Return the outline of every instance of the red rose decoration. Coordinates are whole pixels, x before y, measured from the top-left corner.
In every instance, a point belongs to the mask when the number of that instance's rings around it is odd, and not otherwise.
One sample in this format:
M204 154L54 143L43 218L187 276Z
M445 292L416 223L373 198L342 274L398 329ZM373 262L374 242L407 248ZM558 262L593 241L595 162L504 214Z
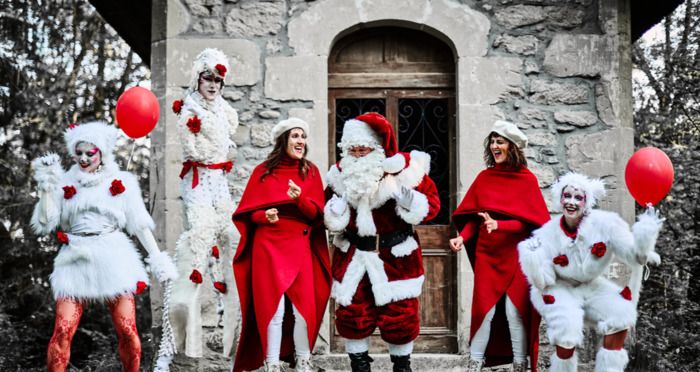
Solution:
M559 255L554 258L553 261L554 264L559 265L563 267L567 266L569 263L568 257L565 255Z
M136 289L135 293L138 295L140 295L148 286L145 282L141 281L138 281L136 285Z
M598 242L593 245L591 249L591 253L599 258L604 256L606 252L607 249L605 243L601 242Z
M633 300L632 299L632 294L630 288L626 286L620 293L621 296L625 299L629 301Z
M60 243L65 245L69 244L69 238L67 234L62 231L57 231L56 235L57 239Z
M211 253L214 258L219 259L220 255L219 254L219 248L217 246L213 246L212 249Z
M543 295L543 300L545 304L553 304L555 301L555 299L553 295Z
M202 282L202 276L200 272L198 270L194 269L191 274L189 278L191 281L197 284L201 284Z
M199 133L201 129L201 120L196 116L194 116L189 119L188 120L186 124L190 131L191 132L195 134Z
M109 189L109 190L113 196L119 195L125 191L125 188L121 181L121 180L117 179L113 180Z
M221 64L217 64L215 67L216 71L217 69L218 74L224 77L227 71L227 70L225 66Z
M179 115L182 109L184 102L183 100L174 100L172 104L172 109L174 113Z
M215 283L214 281L214 286L220 293L225 294L227 291L227 286L224 282L216 281Z
M68 125L69 129L73 129L78 126L74 123L71 123Z
M65 186L63 187L64 195L64 199L71 199L77 192L77 191L75 187L71 185L72 186Z

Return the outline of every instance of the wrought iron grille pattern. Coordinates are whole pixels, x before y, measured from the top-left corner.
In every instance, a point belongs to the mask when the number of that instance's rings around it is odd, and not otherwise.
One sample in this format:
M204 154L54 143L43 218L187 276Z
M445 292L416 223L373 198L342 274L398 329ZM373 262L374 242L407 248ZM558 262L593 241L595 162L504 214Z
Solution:
M377 112L383 115L386 115L386 103L385 99L336 99L335 124L335 132L336 144L340 142L345 121L346 121L367 112ZM336 155L336 162L340 160L340 151L336 147L335 151Z

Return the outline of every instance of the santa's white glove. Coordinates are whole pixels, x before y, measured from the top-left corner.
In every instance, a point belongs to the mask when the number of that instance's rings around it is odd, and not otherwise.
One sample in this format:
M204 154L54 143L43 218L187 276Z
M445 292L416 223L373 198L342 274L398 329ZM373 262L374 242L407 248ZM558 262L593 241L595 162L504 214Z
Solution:
M177 268L168 254L159 250L153 234L150 229L146 228L136 232L137 237L148 253L150 255L146 258L146 262L151 266L151 271L156 277L159 282L163 283L169 280L175 280L178 276Z
M37 182L40 191L52 191L60 181L63 174L63 169L60 162L60 157L54 153L49 153L45 155L35 159L32 161L31 166L34 171L34 177Z
M339 216L345 213L347 209L348 204L346 200L344 194L341 198L334 194L332 198L329 201L329 208L332 213Z
M394 196L397 204L402 208L408 210L410 209L413 203L414 196L412 190L402 185L401 191Z

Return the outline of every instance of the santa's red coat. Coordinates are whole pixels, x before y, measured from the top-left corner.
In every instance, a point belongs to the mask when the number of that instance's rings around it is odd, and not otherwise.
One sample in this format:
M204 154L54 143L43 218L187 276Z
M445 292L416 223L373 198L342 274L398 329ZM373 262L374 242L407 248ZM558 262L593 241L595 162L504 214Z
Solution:
M453 215L453 222L460 233L468 223L480 226L465 244L474 273L474 286L470 340L480 327L487 312L507 294L521 315L528 338L532 372L536 370L539 339L538 329L540 317L529 301L529 285L519 265L517 244L529 236L531 231L539 227L549 220L549 214L536 178L527 168L523 167L513 171L499 165L482 171L473 182L463 200ZM486 365L491 366L512 362L512 349L504 310L497 308L486 353ZM484 227L482 218L476 214L486 211L496 220L516 220L525 224L526 228L516 232L497 230L487 233Z
M330 288L330 269L328 248L322 218L324 196L320 173L313 164L304 180L299 173L298 162L287 158L261 183L260 178L266 169L264 163L256 167L251 176L233 218L234 223L240 232L241 238L233 263L234 273L241 303L242 327L233 372L254 370L262 366L267 348L267 328L280 300L285 294L306 320L310 347L314 346L329 296ZM291 363L295 360L291 328L294 320L287 307L284 323L280 358ZM257 224L252 221L254 211L273 208L279 209L280 221L274 224ZM302 188L301 202L294 202L287 194L289 179ZM316 209L315 218L309 221L300 210L301 203Z

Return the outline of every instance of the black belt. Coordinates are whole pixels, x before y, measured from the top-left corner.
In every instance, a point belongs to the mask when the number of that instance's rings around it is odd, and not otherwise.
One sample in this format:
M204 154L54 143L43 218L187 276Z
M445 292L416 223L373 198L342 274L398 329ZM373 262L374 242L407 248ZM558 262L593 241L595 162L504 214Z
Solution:
M353 232L347 231L344 234L346 238L351 244L355 245L357 249L364 251L378 251L379 247L392 247L404 241L409 237L413 235L413 230L410 229L371 236L360 236Z

